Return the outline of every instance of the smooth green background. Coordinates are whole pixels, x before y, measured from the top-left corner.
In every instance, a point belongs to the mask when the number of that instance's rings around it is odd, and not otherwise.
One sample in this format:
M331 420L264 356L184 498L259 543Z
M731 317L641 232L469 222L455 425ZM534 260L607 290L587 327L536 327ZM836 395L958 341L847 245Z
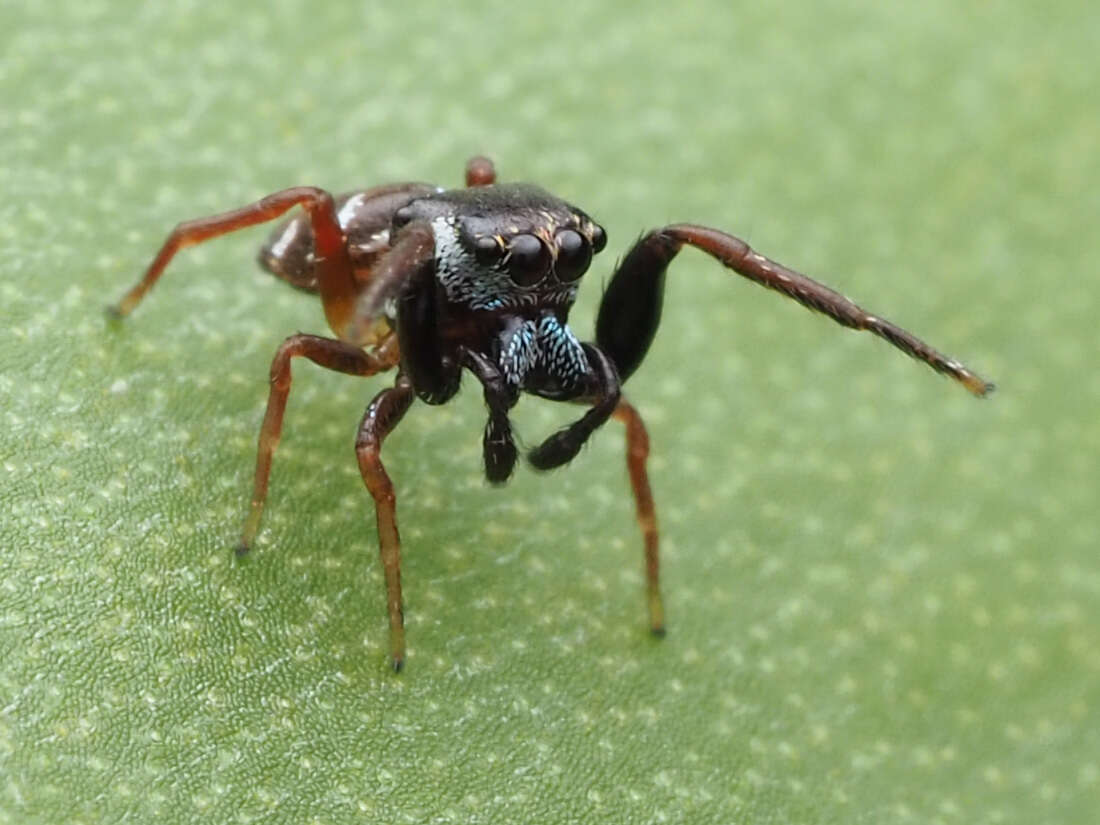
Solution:
M574 3L46 2L1 2L0 29L0 822L1086 823L1100 810L1100 573L1097 526L1100 384L1097 366L1100 17L1093 2L1004 2ZM371 509L350 446L362 406L387 380L356 381L299 365L258 551L241 563L231 556L247 498L270 355L287 333L324 330L317 303L256 271L260 229L186 252L126 325L107 325L100 309L133 281L172 225L301 182L338 189L410 177L457 185L466 155L490 152L504 177L539 181L602 219L612 243L589 276L573 324L585 335L612 261L642 229L681 219L724 227L913 330L1000 383L995 398L982 403L871 337L846 332L688 252L673 267L664 326L648 361L627 388L651 426L670 636L658 643L645 634L640 551L616 425L607 426L568 470L540 477L524 467L506 490L489 490L480 477L481 394L471 390L442 410L417 406L386 447L403 527L410 659L400 678L387 671L384 604ZM529 400L516 413L528 445L577 411Z

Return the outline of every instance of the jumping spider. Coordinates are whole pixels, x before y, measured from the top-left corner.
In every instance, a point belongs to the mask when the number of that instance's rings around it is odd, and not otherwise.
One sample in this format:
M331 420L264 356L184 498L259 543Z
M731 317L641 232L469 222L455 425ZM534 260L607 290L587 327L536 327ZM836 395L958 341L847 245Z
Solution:
M577 421L547 438L527 456L534 468L548 470L572 461L590 435L613 416L625 424L628 468L644 543L650 628L659 635L665 628L658 578L658 530L646 469L648 437L638 412L622 396L621 385L641 364L659 325L666 268L685 244L704 251L729 269L855 330L868 330L982 397L994 388L974 373L888 321L867 312L837 292L754 252L745 242L715 229L689 224L670 225L644 235L619 263L602 298L593 343L580 342L566 324L581 278L607 242L604 230L588 214L535 185L497 184L491 161L477 156L466 165L466 188L449 190L422 183L390 184L337 196L315 187L293 187L231 212L181 223L173 230L137 284L110 311L117 317L127 316L155 283L178 250L280 216L299 204L305 212L279 225L259 254L260 265L297 288L319 295L333 339L298 333L284 340L271 363L269 400L260 434L251 507L237 552L246 553L256 537L267 492L273 453L280 436L295 356L349 375L370 376L397 367L395 383L372 399L359 425L355 448L362 477L375 502L389 618L391 663L399 671L406 657L394 488L380 458L382 443L416 399L442 405L457 393L464 368L481 382L489 415L483 442L485 475L497 485L509 479L518 456L508 417L521 392L589 407Z

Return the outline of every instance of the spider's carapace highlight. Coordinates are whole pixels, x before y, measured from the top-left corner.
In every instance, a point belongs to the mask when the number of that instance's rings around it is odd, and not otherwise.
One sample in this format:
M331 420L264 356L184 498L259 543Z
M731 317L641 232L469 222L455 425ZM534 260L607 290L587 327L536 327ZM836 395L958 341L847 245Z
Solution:
M291 381L291 362L296 356L349 375L368 376L396 368L395 384L372 399L360 423L354 446L364 483L374 499L389 618L392 667L399 670L406 656L394 488L380 457L383 442L417 398L428 404L445 404L458 390L463 369L482 384L488 415L483 441L485 473L490 483L506 482L518 458L508 413L523 393L586 405L587 410L571 425L549 436L527 456L531 465L543 471L569 463L592 433L612 416L626 424L628 470L644 541L649 623L655 635L665 628L658 576L658 529L646 468L649 440L639 412L622 397L621 385L643 361L659 325L667 266L685 245L700 249L737 274L783 294L851 329L868 330L982 397L994 388L958 361L943 355L910 333L860 307L832 289L760 255L738 238L704 226L676 224L649 232L633 245L614 271L599 308L594 342L580 342L567 323L581 277L606 243L605 231L586 213L535 185L498 183L491 161L477 156L466 164L466 188L447 190L419 182L386 185L335 196L315 187L293 187L231 212L181 223L174 229L137 284L110 311L116 318L127 315L154 284L178 250L239 229L278 218L299 205L303 212L279 225L259 254L260 265L294 286L319 296L334 339L296 333L282 342L271 365L269 400L260 433L252 499L238 552L247 552L258 532Z

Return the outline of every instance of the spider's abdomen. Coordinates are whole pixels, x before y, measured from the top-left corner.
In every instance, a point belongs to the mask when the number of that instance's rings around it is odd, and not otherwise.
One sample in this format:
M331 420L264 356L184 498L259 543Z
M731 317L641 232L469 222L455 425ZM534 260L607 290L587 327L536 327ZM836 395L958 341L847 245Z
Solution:
M407 183L377 187L345 193L335 198L337 218L344 233L357 280L368 281L371 268L380 256L389 249L390 233L393 213L414 199L438 192L439 188L421 183ZM259 252L258 261L262 268L299 289L313 293L318 291L313 255L314 247L310 218L305 214L298 214L277 226Z

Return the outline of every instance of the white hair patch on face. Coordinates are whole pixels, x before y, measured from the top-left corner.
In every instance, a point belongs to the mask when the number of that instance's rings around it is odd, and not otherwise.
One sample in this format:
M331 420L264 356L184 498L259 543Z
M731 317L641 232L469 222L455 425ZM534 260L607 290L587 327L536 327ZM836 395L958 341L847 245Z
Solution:
M435 242L436 256L436 276L451 301L465 305L472 309L497 309L517 303L515 285L507 273L482 265L462 246L454 217L438 217L431 222Z

